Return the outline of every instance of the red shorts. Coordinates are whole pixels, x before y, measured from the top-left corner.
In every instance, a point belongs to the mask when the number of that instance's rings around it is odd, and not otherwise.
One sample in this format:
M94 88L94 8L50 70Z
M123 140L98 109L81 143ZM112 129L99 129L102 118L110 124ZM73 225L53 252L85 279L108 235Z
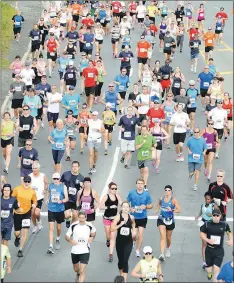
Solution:
M167 80L163 80L161 81L161 85L163 90L169 88L170 88L171 84L171 80L169 79Z
M111 225L113 221L114 220L111 220L103 218L103 222L104 226L111 226Z

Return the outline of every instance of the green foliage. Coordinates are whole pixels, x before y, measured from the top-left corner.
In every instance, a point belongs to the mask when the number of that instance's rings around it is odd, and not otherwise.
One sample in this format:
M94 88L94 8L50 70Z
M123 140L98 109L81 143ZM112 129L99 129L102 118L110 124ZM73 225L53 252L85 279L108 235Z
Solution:
M12 21L12 17L16 14L16 10L10 5L3 1L1 1L1 68L8 68L8 67L10 63L6 58L6 55L10 48L11 42L13 38L13 32Z

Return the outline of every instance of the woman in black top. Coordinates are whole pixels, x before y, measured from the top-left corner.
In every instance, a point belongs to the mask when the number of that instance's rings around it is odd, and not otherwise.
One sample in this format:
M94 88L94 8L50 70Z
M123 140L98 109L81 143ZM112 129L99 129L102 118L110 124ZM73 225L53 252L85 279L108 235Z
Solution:
M109 255L109 262L113 262L113 252L115 244L115 232L111 232L111 225L118 212L118 207L122 202L121 198L118 193L118 189L116 183L112 182L108 185L109 189L109 192L102 198L100 206L100 209L105 209L103 217L103 222L105 230L106 236L106 246L110 248Z
M135 223L134 217L130 215L130 206L129 202L125 201L121 204L121 211L115 218L111 226L111 232L113 232L117 231L116 244L116 248L118 260L118 266L120 273L120 275L124 277L125 278L125 282L127 282L127 276L129 267L128 264L129 258L132 250L133 244L133 240L136 236Z

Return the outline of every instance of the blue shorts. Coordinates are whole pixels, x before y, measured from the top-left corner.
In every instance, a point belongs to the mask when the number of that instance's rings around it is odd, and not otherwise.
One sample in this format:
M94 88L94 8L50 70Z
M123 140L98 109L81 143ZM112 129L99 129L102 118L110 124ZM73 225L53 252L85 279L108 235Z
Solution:
M1 227L1 234L2 240L6 240L7 241L11 240L12 227L10 228L5 228Z
M32 174L32 169L26 169L21 167L20 173L20 177L25 177L28 176L31 172Z
M199 53L194 53L196 54L191 54L190 56L191 60L199 57Z
M59 116L59 113L55 113L47 112L47 118L48 122L53 121L53 123L57 123L56 122Z
M52 149L52 154L54 162L54 164L60 164L63 157L64 153L65 150L56 150Z
M188 162L188 167L189 173L193 173L196 169L196 171L200 171L202 166L202 163Z

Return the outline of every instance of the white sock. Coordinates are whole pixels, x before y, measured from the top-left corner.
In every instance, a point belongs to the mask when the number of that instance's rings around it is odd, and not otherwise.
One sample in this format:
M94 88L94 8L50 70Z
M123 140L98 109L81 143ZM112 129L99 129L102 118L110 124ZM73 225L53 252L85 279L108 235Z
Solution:
M59 241L60 239L60 237L58 237L55 239Z

